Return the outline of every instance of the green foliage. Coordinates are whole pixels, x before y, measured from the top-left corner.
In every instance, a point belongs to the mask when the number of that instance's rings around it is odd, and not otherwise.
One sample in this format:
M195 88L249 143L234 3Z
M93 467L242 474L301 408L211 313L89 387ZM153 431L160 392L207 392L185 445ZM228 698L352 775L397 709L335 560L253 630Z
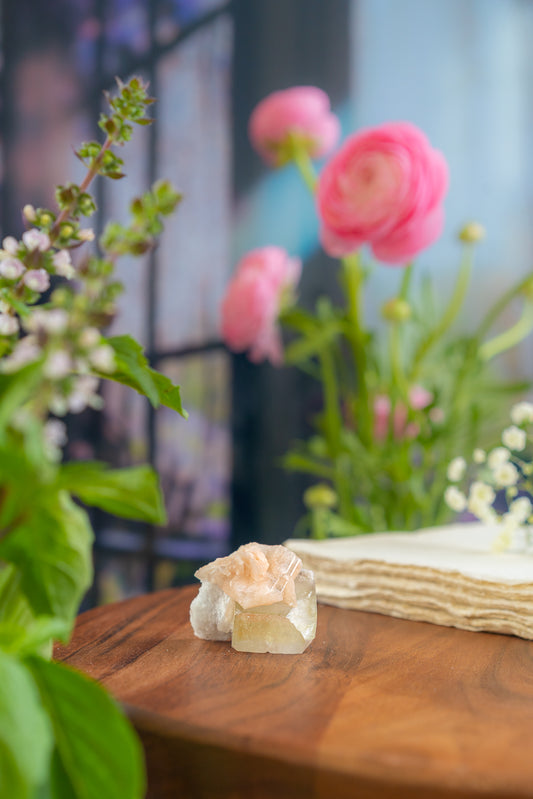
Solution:
M148 465L116 470L98 462L61 463L62 436L67 432L59 419L68 412L101 407L102 400L97 390L99 379L111 379L129 386L148 398L154 407L163 404L185 417L179 387L151 367L138 343L128 336L106 339L102 332L113 319L122 285L114 275L116 259L123 254L138 255L150 249L163 228L163 218L175 209L181 197L165 180L131 203L132 222L126 227L109 223L101 242L102 253L80 258L78 248L95 238L92 230L80 227L80 218L90 216L97 208L88 187L95 176L121 178L123 162L112 149L130 139L133 124L148 124L145 113L152 101L143 82L135 77L125 84L118 80L119 94L109 98L111 112L101 119L106 141L84 143L76 154L89 170L81 184L67 183L56 188L57 212L27 205L22 213L30 229L19 241L7 236L0 259L10 259L12 271L0 278L1 312L6 332L0 335L0 796L18 799L141 799L145 788L142 751L134 732L114 702L100 686L70 668L51 662L53 640L68 641L82 597L92 582L92 531L88 515L78 502L115 515L161 525L167 521L157 474ZM62 283L54 287L48 302L35 307L55 275ZM35 277L27 286L23 275Z

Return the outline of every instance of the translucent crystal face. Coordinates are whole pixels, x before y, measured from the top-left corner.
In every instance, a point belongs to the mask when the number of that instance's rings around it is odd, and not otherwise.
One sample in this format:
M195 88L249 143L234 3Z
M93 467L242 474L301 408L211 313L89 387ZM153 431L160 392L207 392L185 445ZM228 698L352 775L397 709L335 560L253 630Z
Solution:
M268 546L253 543L244 546L226 558L220 558L198 570L195 575L203 581L198 595L191 604L190 617L195 634L201 638L212 640L231 640L234 648L240 651L294 654L303 652L315 636L317 615L314 577L311 571L301 569L301 560L283 546Z
M296 605L292 606L282 602L245 609L236 603L232 635L232 647L239 651L262 653L267 652L279 654L298 654L304 651L314 638L316 632L317 610L315 586L313 572L302 569L295 581Z

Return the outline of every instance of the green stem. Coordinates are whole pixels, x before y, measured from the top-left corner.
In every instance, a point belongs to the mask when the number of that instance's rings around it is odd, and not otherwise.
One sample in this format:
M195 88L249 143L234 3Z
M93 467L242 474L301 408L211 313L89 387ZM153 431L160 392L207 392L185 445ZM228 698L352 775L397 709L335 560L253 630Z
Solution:
M499 354L515 346L519 343L530 333L533 328L533 305L528 302L525 306L522 316L517 323L501 334L496 336L483 344L479 349L479 355L485 362Z
M422 341L416 352L414 357L411 378L412 383L418 375L422 362L430 350L435 344L447 331L457 316L463 304L470 279L472 267L472 245L466 245L464 249L463 257L452 296L438 324L423 342Z
M347 299L347 336L351 346L356 367L357 377L359 433L361 439L364 444L369 444L371 439L371 415L369 405L369 395L367 381L367 361L365 345L365 336L361 303L362 298L361 293L364 278L361 260L358 252L342 258Z
M390 331L390 352L392 376L402 398L407 402L408 390L408 383L404 371L401 354L401 329L402 323L398 321L392 321ZM412 263L406 266L403 274L398 298L402 300L407 300L412 274Z
M507 291L493 306L489 311L481 323L474 337L480 342L491 328L497 319L505 309L510 302L521 294L531 285L533 278L531 272L529 275Z
M317 177L315 169L311 159L307 151L296 138L292 137L290 142L291 150L290 150L292 158L301 176L311 193L314 195L317 181Z
M322 380L324 391L324 404L325 426L326 436L330 456L334 462L340 453L341 443L341 436L342 422L339 401L339 394L333 359L329 351L325 347L321 352L319 357L322 374Z

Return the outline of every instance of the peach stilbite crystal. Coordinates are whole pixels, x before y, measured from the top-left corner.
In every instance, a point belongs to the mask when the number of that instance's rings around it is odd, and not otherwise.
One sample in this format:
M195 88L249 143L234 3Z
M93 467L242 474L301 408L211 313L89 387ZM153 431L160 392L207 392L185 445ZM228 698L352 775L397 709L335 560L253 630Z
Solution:
M198 570L195 575L202 581L199 593L191 604L190 617L193 630L198 637L210 640L232 640L232 647L240 651L295 654L303 652L315 637L316 625L316 596L313 572L302 569L301 559L282 545L271 546L251 543L241 547L229 556L217 559Z
M202 582L207 581L216 585L229 597L240 604L244 609L283 601L292 606L296 606L296 597L294 581L302 566L301 560L288 549L280 545L271 546L254 543L249 543L241 547L229 556L220 558L198 569L195 574Z

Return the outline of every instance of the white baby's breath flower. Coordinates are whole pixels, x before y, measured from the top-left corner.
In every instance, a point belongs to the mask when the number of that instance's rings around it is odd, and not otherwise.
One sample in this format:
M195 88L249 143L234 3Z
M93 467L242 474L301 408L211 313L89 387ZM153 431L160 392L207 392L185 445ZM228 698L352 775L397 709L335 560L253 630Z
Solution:
M8 336L16 334L19 330L19 323L16 317L6 314L0 314L0 335Z
M45 233L34 228L24 232L22 236L22 240L27 249L31 251L37 250L44 252L50 248L51 244L49 236Z
M452 460L449 464L447 471L447 476L449 480L453 482L457 482L461 480L465 474L466 466L466 462L464 458L459 456Z
M50 285L50 279L48 273L43 268L33 270L29 270L24 274L23 279L26 286L32 290L41 293L47 290Z
M495 483L498 488L504 488L516 485L519 478L519 474L514 464L507 461L497 466L493 471L493 476Z
M11 257L0 260L0 275L9 280L14 280L19 278L25 271L25 266L19 259Z
M508 449L504 447L495 447L489 454L487 459L488 465L491 469L495 469L498 466L507 462L510 457L510 453Z
M533 403L524 401L522 401L514 405L511 409L510 415L512 422L516 425L533 422Z
M56 274L70 280L74 277L76 273L72 263L70 253L64 249L55 253L52 257L52 262L54 266Z
M485 524L492 525L497 524L497 516L492 506L480 497L473 496L469 496L467 507L469 511Z
M19 243L15 237L11 236L6 236L2 242L2 246L3 250L10 255L16 255L17 251L18 251Z
M533 509L530 499L524 496L516 499L509 505L509 514L520 524L524 523L529 517Z
M467 502L465 495L455 486L450 486L445 490L444 498L447 505L456 512L461 512L465 510Z
M474 481L470 487L469 494L469 498L481 502L486 505L491 505L495 498L495 491L490 485L481 481Z
M113 372L116 366L115 361L115 354L112 347L104 344L95 348L88 354L89 361L94 368L101 372L108 374Z
M475 448L477 449L474 449L472 457L474 462L477 464L481 464L485 462L486 458L486 451L480 448Z
M502 433L502 441L505 446L511 450L516 451L520 451L525 448L527 439L526 432L522 429L514 425L505 429Z
M49 355L44 365L43 370L44 375L50 379L56 379L58 380L68 376L72 370L72 362L69 353L64 350L56 350Z

